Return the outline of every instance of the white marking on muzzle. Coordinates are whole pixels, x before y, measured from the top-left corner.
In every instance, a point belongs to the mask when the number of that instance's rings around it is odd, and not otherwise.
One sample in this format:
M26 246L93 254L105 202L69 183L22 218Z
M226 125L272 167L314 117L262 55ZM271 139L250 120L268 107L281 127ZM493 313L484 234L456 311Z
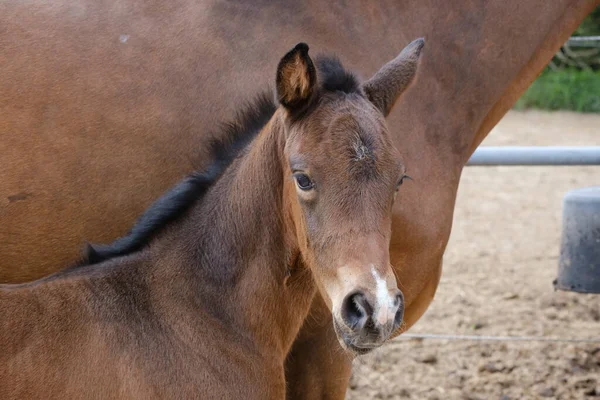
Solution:
M372 264L371 268L371 272L375 280L376 284L376 294L377 302L374 318L380 325L385 325L389 320L394 318L394 315L389 315L393 312L394 304L394 299L390 295L387 287L387 283L378 273L374 266Z

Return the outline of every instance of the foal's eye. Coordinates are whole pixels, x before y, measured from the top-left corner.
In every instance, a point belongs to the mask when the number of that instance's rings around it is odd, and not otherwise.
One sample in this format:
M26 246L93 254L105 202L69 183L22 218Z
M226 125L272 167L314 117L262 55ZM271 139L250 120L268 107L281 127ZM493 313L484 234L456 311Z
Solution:
M398 182L396 188L397 191L401 185L402 185L404 180L407 179L412 180L412 178L411 177L407 175L403 175Z
M294 175L297 185L300 189L306 191L311 190L314 186L313 182L311 180L307 175L302 173L299 173Z
M400 187L403 183L404 177L401 177L396 186L396 191L398 191Z

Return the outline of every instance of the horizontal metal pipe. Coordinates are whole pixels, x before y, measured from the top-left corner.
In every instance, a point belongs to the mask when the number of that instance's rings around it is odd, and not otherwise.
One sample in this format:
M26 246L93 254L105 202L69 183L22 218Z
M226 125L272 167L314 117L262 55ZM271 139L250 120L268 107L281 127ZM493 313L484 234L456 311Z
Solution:
M575 43L579 42L594 41L600 41L600 36L573 36L568 39L568 42Z
M600 146L548 146L544 147L532 146L486 146L478 148L468 161L467 166L553 166L600 165Z

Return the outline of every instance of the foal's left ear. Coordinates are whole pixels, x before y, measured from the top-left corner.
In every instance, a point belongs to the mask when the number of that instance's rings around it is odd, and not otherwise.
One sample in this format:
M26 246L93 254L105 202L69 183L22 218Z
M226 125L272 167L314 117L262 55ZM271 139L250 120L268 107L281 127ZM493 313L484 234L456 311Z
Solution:
M289 111L299 111L309 104L316 89L317 80L315 68L311 59L308 54L309 46L304 43L299 43L280 60L277 70L276 84L278 101Z
M383 66L371 79L364 83L363 88L370 101L387 117L397 99L411 83L416 73L421 51L425 43L424 39L420 38L415 40L405 47L397 57Z

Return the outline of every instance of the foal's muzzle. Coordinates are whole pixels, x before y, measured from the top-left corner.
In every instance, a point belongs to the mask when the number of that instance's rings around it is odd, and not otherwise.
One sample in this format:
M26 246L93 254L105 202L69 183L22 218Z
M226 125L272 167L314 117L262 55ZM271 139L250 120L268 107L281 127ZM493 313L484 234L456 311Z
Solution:
M334 318L334 323L337 335L343 347L358 355L365 354L382 345L402 323L404 311L404 297L399 289L382 305L382 300L362 291L355 291L344 298L340 312L341 318Z

